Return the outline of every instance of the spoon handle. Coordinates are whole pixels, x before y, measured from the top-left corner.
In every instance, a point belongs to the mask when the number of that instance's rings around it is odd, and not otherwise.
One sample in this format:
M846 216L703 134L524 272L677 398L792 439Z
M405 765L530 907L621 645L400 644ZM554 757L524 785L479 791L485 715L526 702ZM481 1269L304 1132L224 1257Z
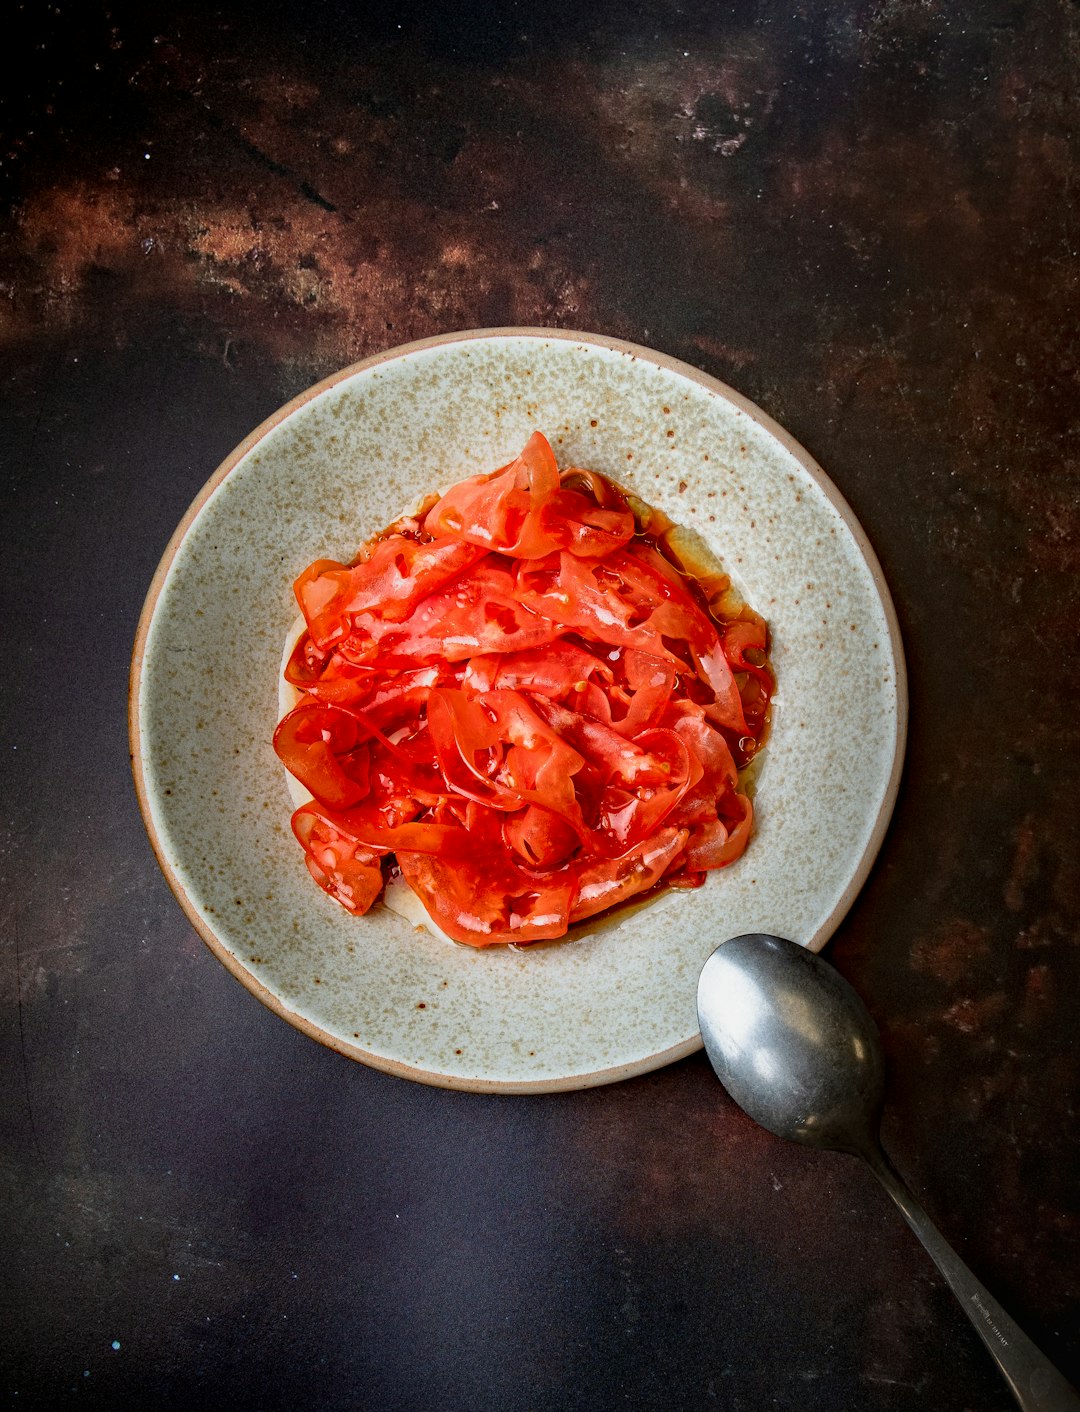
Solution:
M939 1269L999 1367L1023 1412L1080 1412L1080 1396L999 1305L948 1244L876 1144L869 1150L861 1153L892 1198Z

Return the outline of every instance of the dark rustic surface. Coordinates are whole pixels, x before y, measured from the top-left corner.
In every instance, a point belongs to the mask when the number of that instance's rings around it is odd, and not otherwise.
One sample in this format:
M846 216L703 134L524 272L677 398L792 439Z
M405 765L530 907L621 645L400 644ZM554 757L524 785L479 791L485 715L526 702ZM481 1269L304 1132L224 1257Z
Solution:
M3 1397L17 1407L340 1409L392 1412L717 1408L857 1412L1010 1408L1006 1389L918 1245L853 1161L785 1147L734 1112L701 1057L608 1090L530 1099L450 1095L363 1070L293 1032L232 981L190 930L152 860L128 776L125 707L127 660L144 591L172 528L221 457L260 419L309 382L369 352L453 328L528 323L597 330L654 345L732 383L789 427L824 463L868 530L894 593L908 650L913 720L903 790L878 867L829 951L881 1022L892 1068L886 1140L951 1241L1067 1374L1080 1376L1076 1007L1080 902L1077 742L1080 492L1078 445L1077 10L1064 2L586 3L375 5L277 0L225 8L60 0L10 7L0 149L4 535L2 1119L5 1247L0 1315Z

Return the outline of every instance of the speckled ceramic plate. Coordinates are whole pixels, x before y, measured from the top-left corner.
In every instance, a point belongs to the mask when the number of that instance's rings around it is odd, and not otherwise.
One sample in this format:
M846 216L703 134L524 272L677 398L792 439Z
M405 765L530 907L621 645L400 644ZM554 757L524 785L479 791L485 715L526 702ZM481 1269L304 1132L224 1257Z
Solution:
M818 950L841 920L872 864L893 806L901 766L906 708L902 652L895 616L876 559L848 506L808 454L756 407L707 375L650 350L590 335L529 329L474 332L425 341L364 361L301 395L253 432L219 468L182 521L154 578L138 631L132 673L131 726L136 783L148 831L164 872L193 925L232 973L279 1015L339 1051L401 1076L473 1090L540 1091L600 1084L658 1067L699 1047L694 994L699 968L719 940L751 929L783 934ZM536 427L546 432L560 460L604 471L706 537L771 626L779 690L773 730L756 797L756 833L745 856L695 892L670 893L596 935L527 952L454 946L413 928L381 905L365 918L350 917L312 885L289 829L290 799L271 745L282 642L295 613L291 579L316 556L349 559L362 541L431 489L509 461Z

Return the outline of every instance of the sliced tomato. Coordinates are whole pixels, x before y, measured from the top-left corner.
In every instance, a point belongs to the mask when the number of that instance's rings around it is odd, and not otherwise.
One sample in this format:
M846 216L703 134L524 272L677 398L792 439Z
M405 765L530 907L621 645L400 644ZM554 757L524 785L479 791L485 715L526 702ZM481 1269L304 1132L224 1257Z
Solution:
M368 749L363 743L365 735L355 716L337 707L305 702L294 709L278 725L273 742L275 750L285 766L317 800L332 809L346 808L366 797L370 787L370 761Z
M448 787L476 801L511 812L528 803L536 803L558 815L580 834L584 827L574 788L574 778L585 762L580 754L553 730L521 694L508 690L494 690L482 698L470 697L464 691L440 687L429 694L427 713L428 725Z
M580 843L577 831L558 815L539 805L531 804L519 812L506 815L502 827L505 844L529 867L535 869L547 869L563 863Z
M462 825L415 820L396 823L387 822L386 815L373 807L363 807L326 815L340 830L377 856L405 851L435 855L460 862L472 856L476 846Z
M622 736L632 738L660 722L676 684L677 674L675 663L670 659L631 649L624 653L622 660L627 688L626 712L612 718L611 724Z
M624 549L597 560L583 560L565 552L534 565L524 564L518 570L519 599L524 606L584 635L616 647L637 649L673 661L678 668L691 665L713 694L712 708L720 722L743 734L746 728L740 696L714 624L682 589Z
M449 536L423 543L401 534L394 534L377 544L368 558L350 568L330 561L318 561L298 577L293 588L313 641L321 648L329 647L348 636L354 616L368 614L386 621L403 621L426 596L446 586L483 557L485 550Z
M316 647L306 630L297 641L284 672L285 679L293 686L325 704L357 704L367 697L376 678L372 667L354 665L345 659L336 650L324 651Z
M685 854L685 866L689 871L717 869L728 865L742 855L748 844L753 821L753 808L749 798L742 794L733 794L725 803L727 817L712 819L697 825L691 831Z
M688 835L685 829L663 828L653 837L641 843L618 859L592 859L578 871L577 893L570 912L570 922L577 922L602 912L654 887L684 849Z
M675 817L679 822L700 816L702 808L709 809L717 799L737 788L738 777L731 751L723 735L706 720L702 709L685 704L665 715L664 724L675 731L682 739L701 767L701 776L687 792L680 804Z
M359 915L367 912L382 890L383 878L378 855L365 847L343 830L323 811L312 805L306 805L294 812L292 823L294 833L304 850L309 872L319 886L349 911Z
M524 944L561 937L566 933L577 882L569 868L547 877L527 873L514 867L505 856L455 862L422 853L398 852L398 862L404 878L421 899L432 918L453 939L478 948L500 943Z
M376 664L395 671L425 662L458 663L479 655L511 653L547 645L560 635L561 630L522 603L516 593L514 573L508 561L492 556L450 589L434 593L422 601L407 621L399 623L366 618L354 619L350 635L340 645L343 656L360 665Z
M537 543L546 547L546 553L556 549L564 549L580 557L600 557L624 546L634 535L633 513L627 508L600 509L583 494L575 490L559 489L549 496L538 513L541 536Z
M611 667L593 653L570 641L556 639L542 648L476 657L470 660L461 685L472 693L501 689L525 690L561 701L584 690L592 680L611 682Z
M554 548L540 523L539 510L560 485L558 468L549 443L541 433L534 433L519 456L500 471L464 479L443 496L427 514L424 528L433 535L452 535L467 543L521 558L542 557Z
M318 801L295 812L294 828L316 882L351 911L366 911L381 887L380 859L395 853L404 877L445 932L466 944L528 943L563 936L569 926L666 881L678 887L698 887L709 870L729 865L746 847L754 814L735 770L759 749L773 689L764 622L748 611L729 623L713 620L685 576L647 537L634 534L634 517L624 493L595 473L572 470L560 476L550 445L537 433L508 467L455 485L418 521L401 521L365 548L352 566L321 559L298 577L295 590L308 624L286 667L286 679L307 698L279 724L274 741L279 756Z
M723 634L723 646L725 654L733 670L748 672L769 681L770 675L763 659L767 643L767 628L763 620L756 618L750 619L738 619L726 624ZM748 657L750 652L756 653L757 661Z
M611 779L601 801L598 825L605 851L619 856L643 842L665 822L691 787L702 777L702 767L676 732L668 730L656 729L642 733L633 743L634 755L625 755Z
M386 672L374 673L374 682L363 708L365 717L386 731L418 722L424 710L430 690L448 675L435 664L424 667L405 670L389 676Z
M534 433L518 458L497 472L465 479L444 495L426 516L425 529L432 534L458 536L462 541L524 560L535 560L562 548L576 555L598 556L627 544L634 534L633 516L622 497L612 494L604 506L576 488L563 488L552 448L541 433Z

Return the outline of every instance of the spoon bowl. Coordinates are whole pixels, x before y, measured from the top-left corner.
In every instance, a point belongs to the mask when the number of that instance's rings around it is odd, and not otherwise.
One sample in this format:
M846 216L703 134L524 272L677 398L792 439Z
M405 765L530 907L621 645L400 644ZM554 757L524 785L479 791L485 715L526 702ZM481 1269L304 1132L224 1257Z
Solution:
M745 934L724 943L705 962L698 983L698 1020L709 1059L729 1094L749 1116L776 1135L810 1146L848 1152L862 1157L883 1184L949 1284L1000 1369L1023 1412L1080 1412L1080 1398L957 1256L915 1200L882 1151L878 1137L884 1090L884 1061L877 1028L855 991L828 962L790 941L766 934Z
M763 933L734 938L712 953L699 979L698 1012L702 1035L712 1066L733 1099L758 1123L779 1136L816 1147L863 1152L874 1145L883 1102L884 1062L877 1027L854 990L834 968L819 962L816 956L791 942Z

